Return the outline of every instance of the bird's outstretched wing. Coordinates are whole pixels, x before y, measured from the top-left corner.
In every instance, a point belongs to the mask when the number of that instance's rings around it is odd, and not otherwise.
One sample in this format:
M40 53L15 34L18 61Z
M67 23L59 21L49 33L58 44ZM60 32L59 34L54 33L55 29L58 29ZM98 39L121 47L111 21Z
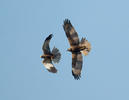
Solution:
M43 64L48 71L54 73L58 72L57 71L57 70L52 63L51 59L47 58L46 57L43 61Z
M42 49L44 53L45 54L50 54L50 50L49 43L53 35L51 33L45 40L43 46L42 45Z
M75 46L79 45L79 40L78 35L71 23L70 20L66 19L65 18L63 27L65 32L70 44L70 46Z
M80 80L81 75L82 65L83 61L82 60L82 56L81 52L76 52L78 53L72 53L72 74L74 77L74 78L78 80L79 78Z

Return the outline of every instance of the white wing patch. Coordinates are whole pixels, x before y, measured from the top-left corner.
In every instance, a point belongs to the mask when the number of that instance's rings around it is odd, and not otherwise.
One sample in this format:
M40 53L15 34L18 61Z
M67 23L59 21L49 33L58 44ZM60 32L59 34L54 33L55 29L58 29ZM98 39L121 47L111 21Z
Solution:
M46 59L48 58L44 59L43 64L48 71L54 73L58 72L57 71L57 70L52 63L51 59Z
M50 67L54 67L54 65L50 63L43 63L45 67L49 70L52 68Z

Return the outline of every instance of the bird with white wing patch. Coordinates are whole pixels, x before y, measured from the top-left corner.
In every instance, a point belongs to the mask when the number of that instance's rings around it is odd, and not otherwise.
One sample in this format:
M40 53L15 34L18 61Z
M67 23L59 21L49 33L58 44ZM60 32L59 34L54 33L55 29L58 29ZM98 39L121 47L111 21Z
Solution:
M53 35L51 33L45 40L43 45L42 48L42 49L44 53L42 56L39 57L44 58L43 63L43 64L49 72L56 73L57 73L57 70L54 66L52 62L53 61L55 63L59 63L61 56L61 54L58 49L54 47L51 53L49 45L51 39Z

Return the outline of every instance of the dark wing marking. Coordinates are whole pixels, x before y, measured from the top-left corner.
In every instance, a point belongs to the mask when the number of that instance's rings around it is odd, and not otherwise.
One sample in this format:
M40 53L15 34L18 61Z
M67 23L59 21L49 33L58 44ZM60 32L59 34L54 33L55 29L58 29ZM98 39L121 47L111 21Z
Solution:
M51 59L50 58L46 58L43 60L43 64L48 71L54 73L58 72L57 71L57 70L52 63Z
M51 33L45 40L43 46L42 45L42 49L44 53L45 54L50 54L50 50L49 43L53 35Z
M70 21L71 20L65 19L63 27L65 32L70 44L70 46L79 45L79 40L78 35L71 23Z
M72 74L74 77L74 78L78 80L79 78L80 80L81 75L82 65L83 61L82 60L82 54L79 52L75 52L77 53L72 53Z

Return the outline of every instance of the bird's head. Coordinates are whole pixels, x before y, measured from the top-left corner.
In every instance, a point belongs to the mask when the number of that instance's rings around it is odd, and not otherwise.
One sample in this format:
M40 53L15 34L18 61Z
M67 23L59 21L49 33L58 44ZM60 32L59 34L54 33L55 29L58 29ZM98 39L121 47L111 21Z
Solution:
M42 56L41 54L40 58L44 58L43 54Z

